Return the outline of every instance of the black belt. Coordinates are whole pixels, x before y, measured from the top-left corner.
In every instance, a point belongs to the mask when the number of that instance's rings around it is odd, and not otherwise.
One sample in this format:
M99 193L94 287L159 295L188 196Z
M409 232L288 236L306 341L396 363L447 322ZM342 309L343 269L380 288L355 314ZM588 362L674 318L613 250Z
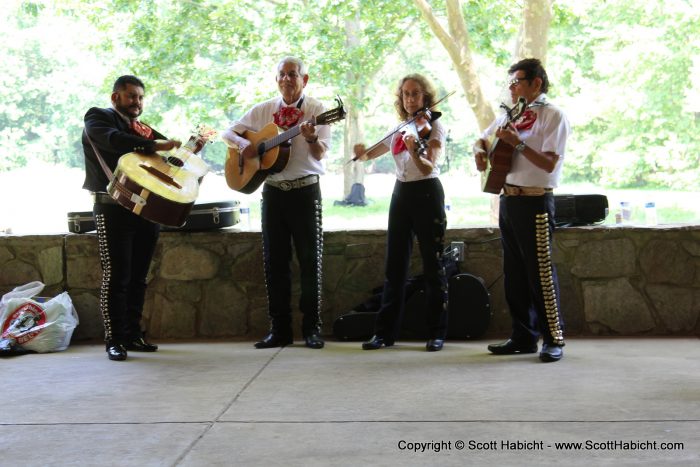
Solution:
M93 200L95 204L107 204L118 205L119 203L111 197L108 193L100 192L93 192L92 194Z

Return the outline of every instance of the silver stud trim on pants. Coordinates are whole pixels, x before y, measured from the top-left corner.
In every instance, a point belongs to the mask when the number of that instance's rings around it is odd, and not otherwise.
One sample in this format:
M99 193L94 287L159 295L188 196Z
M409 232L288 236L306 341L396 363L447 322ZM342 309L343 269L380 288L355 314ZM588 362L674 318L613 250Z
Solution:
M564 345L563 331L560 324L558 307L555 287L552 272L553 270L551 260L551 239L549 231L549 213L537 214L535 222L536 230L537 254L540 281L547 321L548 330L552 337L554 345Z
M105 340L109 342L112 338L112 324L109 309L110 281L112 272L111 269L111 260L108 246L107 235L107 227L104 214L96 214L95 221L97 230L99 254L102 271L102 277L100 290L99 309L103 319L105 334Z

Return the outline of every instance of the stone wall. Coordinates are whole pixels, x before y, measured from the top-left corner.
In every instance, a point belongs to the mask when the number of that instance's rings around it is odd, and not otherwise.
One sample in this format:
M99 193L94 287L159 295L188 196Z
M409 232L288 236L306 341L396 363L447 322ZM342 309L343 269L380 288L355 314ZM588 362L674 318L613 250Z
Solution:
M622 227L585 227L560 229L555 236L554 260L559 274L566 335L700 335L700 226L679 226L662 228ZM150 337L169 338L260 337L268 328L260 233L228 229L220 231L195 233L170 232L162 233L150 273L144 322ZM0 294L33 280L40 280L47 285L43 295L52 296L64 290L71 295L81 321L73 336L75 340L100 339L103 332L98 307L100 272L96 236L92 234L65 234L52 236L0 236ZM325 232L323 267L323 332L330 335L334 320L368 298L371 290L382 283L385 235L384 231ZM486 337L509 335L510 321L504 297L499 230L490 228L450 229L447 241L464 241L466 258L461 264L461 270L483 278L491 294L493 317ZM298 303L298 270L294 264L293 304ZM411 264L414 273L420 273L420 261L415 254ZM299 322L300 314L295 311L295 321Z

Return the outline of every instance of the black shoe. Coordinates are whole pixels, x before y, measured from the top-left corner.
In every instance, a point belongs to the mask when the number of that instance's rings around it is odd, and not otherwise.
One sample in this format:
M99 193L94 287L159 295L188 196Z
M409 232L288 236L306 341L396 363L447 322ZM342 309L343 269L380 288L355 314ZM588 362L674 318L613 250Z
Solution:
M561 345L551 344L543 344L539 357L542 362L554 362L560 360L563 356L563 350Z
M521 344L516 342L511 339L509 339L504 342L499 344L491 344L487 347L490 352L494 354L500 355L504 355L522 353L524 354L529 353L533 353L537 352L537 344Z
M106 351L108 355L109 360L118 361L123 361L127 359L127 351L124 345L118 344L108 344Z
M444 339L430 339L426 344L426 350L429 351L438 351L442 350L444 343Z
M158 350L158 346L154 344L147 342L144 337L139 337L128 342L125 346L126 349L131 351L146 352L155 352Z
M394 341L380 337L375 335L369 341L362 343L362 350L375 350L381 348L382 346L389 347L394 345Z
M283 335L270 332L265 338L258 342L254 344L255 348L262 349L267 348L282 347L293 343L293 339L291 335Z
M323 339L316 333L314 333L305 337L305 346L314 349L320 349L324 347L325 343Z

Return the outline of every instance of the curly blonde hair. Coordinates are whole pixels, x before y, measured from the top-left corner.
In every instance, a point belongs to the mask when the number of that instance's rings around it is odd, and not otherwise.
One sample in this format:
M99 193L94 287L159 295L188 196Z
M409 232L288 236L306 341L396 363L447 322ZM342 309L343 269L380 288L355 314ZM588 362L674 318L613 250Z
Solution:
M432 85L427 78L420 74L415 73L407 75L400 80L395 94L396 98L394 105L396 110L398 113L401 120L408 120L411 116L406 111L403 106L403 102L401 89L404 83L409 80L414 81L419 84L423 93L423 103L425 108L432 107L435 101L436 92Z

